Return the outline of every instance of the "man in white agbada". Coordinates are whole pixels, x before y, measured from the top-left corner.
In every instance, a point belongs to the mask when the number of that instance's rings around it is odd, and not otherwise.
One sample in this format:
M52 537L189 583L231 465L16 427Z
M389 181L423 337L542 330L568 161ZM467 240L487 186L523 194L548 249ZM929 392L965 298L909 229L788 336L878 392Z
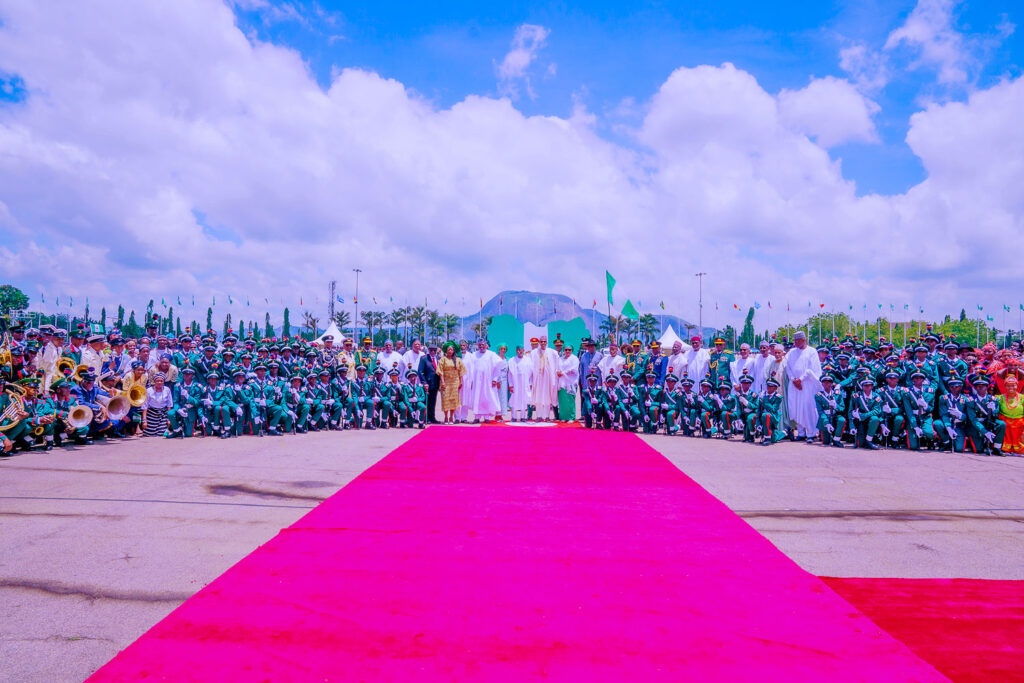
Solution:
M710 354L708 350L702 347L702 338L696 335L691 338L691 349L685 353L686 361L685 372L689 378L693 380L696 387L703 380L709 371L710 359Z
M482 339L477 342L477 349L472 355L472 361L468 364L466 379L470 386L468 395L470 408L473 412L474 422L478 422L482 419L492 419L501 415L501 407L498 391L500 384L501 369L505 362L499 356L489 349L486 340Z
M756 367L755 358L751 355L749 344L745 343L740 345L739 356L730 365L730 370L731 382L736 390L740 391L740 380L743 375L744 371L750 376L752 383L755 378L755 371Z
M762 340L759 345L759 354L753 357L753 368L751 372L754 380L750 390L756 393L763 393L766 389L766 383L767 377L765 373L765 369L766 365L771 359L769 342Z
M610 374L620 375L625 364L625 359L619 353L619 346L613 339L609 346L609 353L600 360L598 367L600 372L602 384Z
M686 366L686 351L690 350L690 346L685 344L680 340L676 340L673 345L671 354L668 359L668 374L674 375L678 378L681 378Z
M394 351L392 340L387 340L384 345L384 349L377 354L377 367L383 367L386 374L392 369L399 369L401 376L401 371L402 355Z
M794 335L794 348L787 353L785 366L789 384L787 398L790 419L796 423L798 438L807 437L810 441L817 436L817 409L815 401L815 393L821 390L820 378L822 371L816 348L808 345L804 331L797 331Z
M533 374L533 389L530 403L534 406L534 418L540 420L550 420L558 400L557 396L559 381L557 374L560 369L560 361L554 349L547 348L548 339L546 335L539 338L539 347L531 350L530 357Z
M530 399L532 395L533 379L532 361L525 357L523 346L517 346L515 356L508 361L508 372L507 379L510 392L509 403L512 422L521 421L525 419Z

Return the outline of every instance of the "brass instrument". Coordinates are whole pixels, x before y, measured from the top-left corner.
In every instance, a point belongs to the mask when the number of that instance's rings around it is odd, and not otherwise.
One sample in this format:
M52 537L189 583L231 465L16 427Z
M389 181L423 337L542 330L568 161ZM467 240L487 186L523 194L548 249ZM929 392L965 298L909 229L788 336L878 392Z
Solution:
M56 373L62 377L74 371L76 367L76 365L73 359L65 356L57 360L56 367Z
M90 425L94 417L93 412L88 406L82 405L76 405L69 408L68 417L65 421L68 426L75 429L79 429Z
M145 387L140 384L133 384L128 390L127 395L128 399L132 406L137 408L142 406L147 401L147 391Z
M40 424L35 427L31 432L34 437L38 437L43 435L45 431L45 425Z
M24 399L26 392L23 387L16 385L8 385L6 391L10 398L9 404L0 416L0 422L7 420L12 421L8 424L4 425L0 425L0 432L7 432L20 424L23 419L19 414L25 412L25 406Z
M11 348L12 344L11 339L8 333L5 331L0 339L0 365L6 365L11 363L12 359Z
M132 406L127 396L119 394L111 397L97 396L95 400L101 405L102 409L101 414L94 417L95 421L101 422L106 418L116 422L125 418Z
M76 383L80 383L82 380L82 375L90 370L89 366L82 364L78 364L76 367L72 378Z

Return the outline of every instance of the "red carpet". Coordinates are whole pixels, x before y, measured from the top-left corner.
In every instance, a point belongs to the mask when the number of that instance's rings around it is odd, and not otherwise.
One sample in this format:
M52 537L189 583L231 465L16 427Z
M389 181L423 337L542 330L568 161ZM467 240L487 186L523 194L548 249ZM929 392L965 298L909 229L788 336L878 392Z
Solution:
M953 579L897 579L823 578L826 583L892 635L905 643L915 652L953 680L959 682L979 681L1024 682L1024 581L996 581Z
M827 681L931 681L945 678L812 576L800 569L760 535L634 435L570 429L470 429L436 427L410 440L323 504L205 588L98 671L93 680L466 680L496 681L547 678L558 680Z

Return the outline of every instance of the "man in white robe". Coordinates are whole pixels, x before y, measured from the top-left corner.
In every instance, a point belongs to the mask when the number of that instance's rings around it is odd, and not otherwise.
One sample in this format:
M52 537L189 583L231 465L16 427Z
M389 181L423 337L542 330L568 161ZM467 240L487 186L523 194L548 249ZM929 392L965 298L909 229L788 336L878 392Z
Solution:
M763 393L766 389L766 384L767 376L765 372L766 366L771 359L769 342L762 340L759 345L759 354L753 357L753 368L751 373L754 379L750 390L755 393Z
M598 365L599 373L601 377L600 381L602 385L609 375L614 374L618 377L621 373L625 365L625 358L619 354L619 348L617 342L612 340L609 347L609 353L601 359Z
M710 364L710 354L708 350L702 347L702 338L696 335L691 338L691 349L685 353L686 359L685 372L689 378L693 380L696 387L703 380L708 373Z
M789 411L789 419L796 423L797 437L812 440L817 436L817 420L818 416L815 395L821 388L820 379L822 371L817 350L807 344L805 332L797 331L794 336L794 348L787 353L785 365L788 382L787 404Z
M690 350L690 346L685 344L678 339L673 345L671 354L668 359L668 374L674 375L678 378L681 378L686 366L686 352Z
M489 419L493 419L501 415L501 405L498 393L500 383L501 369L505 362L497 354L489 350L487 342L481 338L477 345L477 349L472 355L472 360L467 369L467 377L470 383L469 406L473 414L474 422Z
M532 362L525 356L523 346L517 346L515 356L508 361L508 371L507 380L510 393L509 402L512 421L517 422L525 419L533 388L533 375Z
M533 373L533 389L530 402L534 407L534 419L541 420L550 420L558 401L557 395L559 384L558 373L560 369L558 354L547 346L548 340L547 336L541 336L539 341L538 347L531 350L530 357Z
M401 377L401 371L402 355L394 351L393 345L391 340L387 340L384 345L384 349L377 354L377 367L383 367L386 373L393 369L398 369Z
M408 370L412 370L418 372L421 358L425 355L422 345L418 339L414 339L411 344L411 348L402 355L402 360L399 365L400 377L405 378Z
M749 346L746 342L740 345L739 356L730 365L730 373L731 381L736 391L740 391L740 380L745 371L753 383L755 367L755 358L751 355Z

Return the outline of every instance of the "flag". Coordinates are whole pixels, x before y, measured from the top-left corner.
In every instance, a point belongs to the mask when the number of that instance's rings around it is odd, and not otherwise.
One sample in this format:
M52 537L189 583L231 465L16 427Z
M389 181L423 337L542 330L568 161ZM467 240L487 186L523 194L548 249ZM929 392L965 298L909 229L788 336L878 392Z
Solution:
M177 303L180 307L182 305L181 300L179 295L177 298Z
M849 310L853 311L851 310L853 310L853 306L851 305L849 305Z
M909 310L909 304L904 304L904 310Z
M755 301L754 304L754 306L755 310L759 310L761 306L759 303L760 302Z
M389 303L393 303L393 297L389 297Z
M246 306L249 307L250 305L250 300L248 296L246 298Z
M375 297L372 297L373 304L376 305L377 303Z
M1009 305L1003 305L1004 310L1008 312L1011 310Z
M979 304L978 306L977 304L977 308L980 312L981 311L983 310L983 306Z
M592 308L596 308L597 302L595 298L593 301ZM1024 310L1024 304L1022 304L1022 310Z
M823 303L821 303L820 306L820 308L824 308L825 304Z
M769 310L773 310L771 309L773 308L771 303L770 300L767 303Z
M922 314L924 313L924 309L923 306L920 306L919 309ZM1024 310L1024 307L1022 307L1022 310Z
M610 306L613 302L613 298L612 294L616 281L610 273L606 269L607 300Z
M882 304L880 303L879 302L878 307L881 311L882 307Z
M356 304L358 303L357 299L358 298L354 296L353 299L353 303Z
M809 300L808 305L809 308L810 306L811 308L812 304Z
M165 302L163 298L161 298L161 304L162 306L166 306Z
M786 309L788 313L790 310L790 305L787 303Z
M446 297L444 300L444 304L447 305L448 301L448 300Z
M541 301L541 297L539 296L538 295L537 301L537 305L540 305Z
M502 305L503 301L503 297L500 296L499 299L499 306Z
M636 320L639 318L639 314L637 310L633 305L630 300L627 300L623 307L621 314L628 319L632 320Z
M73 296L69 295L69 307L73 307Z
M663 310L665 310L665 306L664 301L661 301L660 304L660 308Z
M480 307L482 311L483 305L483 301L481 297L480 300Z
M345 302L343 298L337 295L336 294L336 299L338 303L344 304Z
M229 305L233 305L233 300L231 296L229 295L228 294Z
M56 306L59 306L59 295L57 295L56 298ZM1022 310L1024 310L1024 306L1022 306Z
M739 306L737 304L733 304L733 308L737 310L740 310Z
M215 296L214 294L212 297L212 304L210 305L214 306L216 305L216 301Z
M892 304L890 304L890 310L894 312L894 305Z
M45 293L41 293L41 302L44 303L45 303Z

